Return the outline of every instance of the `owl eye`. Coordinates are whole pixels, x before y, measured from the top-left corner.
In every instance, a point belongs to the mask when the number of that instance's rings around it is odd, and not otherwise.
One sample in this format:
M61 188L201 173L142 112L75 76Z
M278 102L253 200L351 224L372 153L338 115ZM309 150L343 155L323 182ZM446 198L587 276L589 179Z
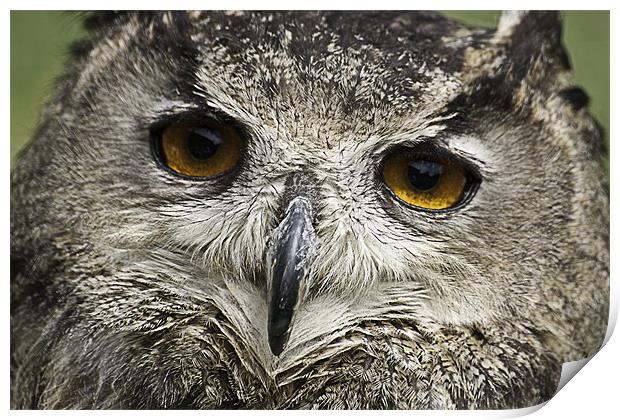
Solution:
M448 209L456 207L465 202L467 198L471 196L475 185L474 179L461 164L445 158L407 153L401 153L388 157L385 161L382 168L383 178L386 185L398 199L418 209L435 211Z
M179 174L191 177L213 177L230 172L238 164L241 154L241 139L236 130L231 127L214 122L209 122L204 124L172 123L165 127L161 133L157 146L158 156L163 164L171 170Z

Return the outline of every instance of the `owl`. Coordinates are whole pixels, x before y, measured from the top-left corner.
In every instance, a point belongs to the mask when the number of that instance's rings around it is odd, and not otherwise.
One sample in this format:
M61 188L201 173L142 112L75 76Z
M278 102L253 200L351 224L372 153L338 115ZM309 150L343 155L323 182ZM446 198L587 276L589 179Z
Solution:
M93 13L84 20L89 34L72 48L72 57L32 141L21 154L11 175L11 403L13 408L74 409L242 408L443 409L519 408L542 403L554 395L563 363L596 353L605 335L609 304L608 188L601 160L605 153L601 130L587 111L588 95L570 82L570 64L561 40L561 19L557 12L506 12L495 28L475 28L430 12L267 12L174 12Z

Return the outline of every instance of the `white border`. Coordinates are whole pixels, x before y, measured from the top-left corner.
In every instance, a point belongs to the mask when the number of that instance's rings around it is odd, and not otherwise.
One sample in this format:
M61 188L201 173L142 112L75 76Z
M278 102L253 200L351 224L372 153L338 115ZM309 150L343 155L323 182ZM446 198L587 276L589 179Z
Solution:
M7 9L18 10L73 10L148 9L152 10L165 9L251 9L270 10L274 9L295 10L334 9L397 10L415 9L422 10L495 10L502 9L507 10L518 9L541 10L614 10L614 3L610 0L590 0L586 3L575 0L542 0L504 1L500 2L487 0L474 0L464 3L458 0L413 1L403 0L383 0L379 1L361 0L324 0L302 1L264 0L260 1L242 0L192 0L164 1L128 0L124 1L114 0L105 1L95 0L88 2L73 0L60 0L49 3L39 0L8 0L3 2Z
M401 0L355 1L318 0L302 3L297 2L232 0L189 1L181 0L173 2L137 1L58 1L51 3L24 0L3 2L6 8L2 33L4 58L9 56L10 40L10 18L9 9L21 10L48 9L52 7L58 10L105 9L166 9L171 8L186 9L403 9L462 10L465 5L471 10L493 10L499 7L506 9L583 9L584 4L591 10L611 10L611 94L610 115L617 115L618 105L618 84L615 75L620 74L617 51L613 53L618 44L619 12L612 1L591 0L587 2L570 0L564 1L505 1L500 4L496 1L448 1L418 2ZM618 390L620 343L616 333L609 340L609 334L616 322L618 310L618 277L612 275L611 285L612 297L611 317L607 344L583 369L578 375L541 409L530 415L532 419L561 418L574 419L593 418L610 418L618 413ZM6 174L2 186L6 204L1 208L3 219L2 232L5 238L2 264L4 284L2 301L5 312L1 320L6 343L2 348L2 407L7 411L9 406L9 301L8 286L10 257L9 230L9 191L10 145L5 140L5 150L0 159ZM183 416L201 418L205 415L219 417L253 416L252 418L291 416L299 417L314 416L362 417L385 416L383 412L263 412L182 412ZM443 418L448 417L493 418L512 417L525 414L529 409L513 411L407 412L390 412L389 416L405 418ZM615 273L618 233L614 219L615 210L618 206L618 170L610 164L611 194L611 257L612 265L611 272ZM17 417L47 416L82 417L86 413L74 412L41 412L11 411L9 415ZM616 149L617 135L612 117L610 123L610 161L614 163L618 161ZM131 417L139 413L125 411L103 412L91 412L86 415L96 418L110 416ZM2 104L5 130L9 139L9 121L10 99L8 94ZM9 63L8 58L3 67L3 92L8 93L10 88ZM159 417L170 416L168 412L148 412L149 416Z

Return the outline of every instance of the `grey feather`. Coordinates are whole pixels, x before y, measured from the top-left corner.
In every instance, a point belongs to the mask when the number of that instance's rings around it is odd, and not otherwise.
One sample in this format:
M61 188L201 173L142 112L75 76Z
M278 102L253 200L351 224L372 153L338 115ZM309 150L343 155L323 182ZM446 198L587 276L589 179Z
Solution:
M601 344L606 330L609 297L608 197L599 130L570 84L568 61L560 40L561 24L557 13L506 13L496 30L471 28L428 12L156 12L119 14L90 20L91 34L79 47L42 119L41 127L18 161L11 177L11 402L13 408L509 408L538 404L553 396L563 362L593 354ZM438 214L414 211L393 200L376 175L382 158L396 147L412 147L424 141L439 145L477 168L482 182L471 202L456 211ZM269 246L288 202L291 176L301 178L315 208L313 226L318 240L283 353L278 358L270 352L267 339ZM246 144L241 168L228 181L182 179L159 167L150 148L151 127L186 112L236 121L244 127Z

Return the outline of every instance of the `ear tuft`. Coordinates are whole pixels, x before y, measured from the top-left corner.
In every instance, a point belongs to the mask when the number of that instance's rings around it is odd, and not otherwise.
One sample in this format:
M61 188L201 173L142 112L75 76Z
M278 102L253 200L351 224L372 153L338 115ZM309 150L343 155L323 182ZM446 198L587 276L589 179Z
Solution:
M555 61L562 69L570 70L570 63L562 42L562 24L560 12L556 11L506 11L501 16L495 36L495 41L508 47L508 54L518 61L524 61L526 57L534 58L539 57L545 62Z
M510 37L516 28L523 18L527 13L526 11L503 11L499 21L498 26L496 32L496 37L500 39L504 39Z
M501 15L496 33L496 37L502 39L507 39L519 33L523 35L525 31L529 31L530 35L539 36L543 35L555 38L561 36L562 27L560 11L504 11Z

